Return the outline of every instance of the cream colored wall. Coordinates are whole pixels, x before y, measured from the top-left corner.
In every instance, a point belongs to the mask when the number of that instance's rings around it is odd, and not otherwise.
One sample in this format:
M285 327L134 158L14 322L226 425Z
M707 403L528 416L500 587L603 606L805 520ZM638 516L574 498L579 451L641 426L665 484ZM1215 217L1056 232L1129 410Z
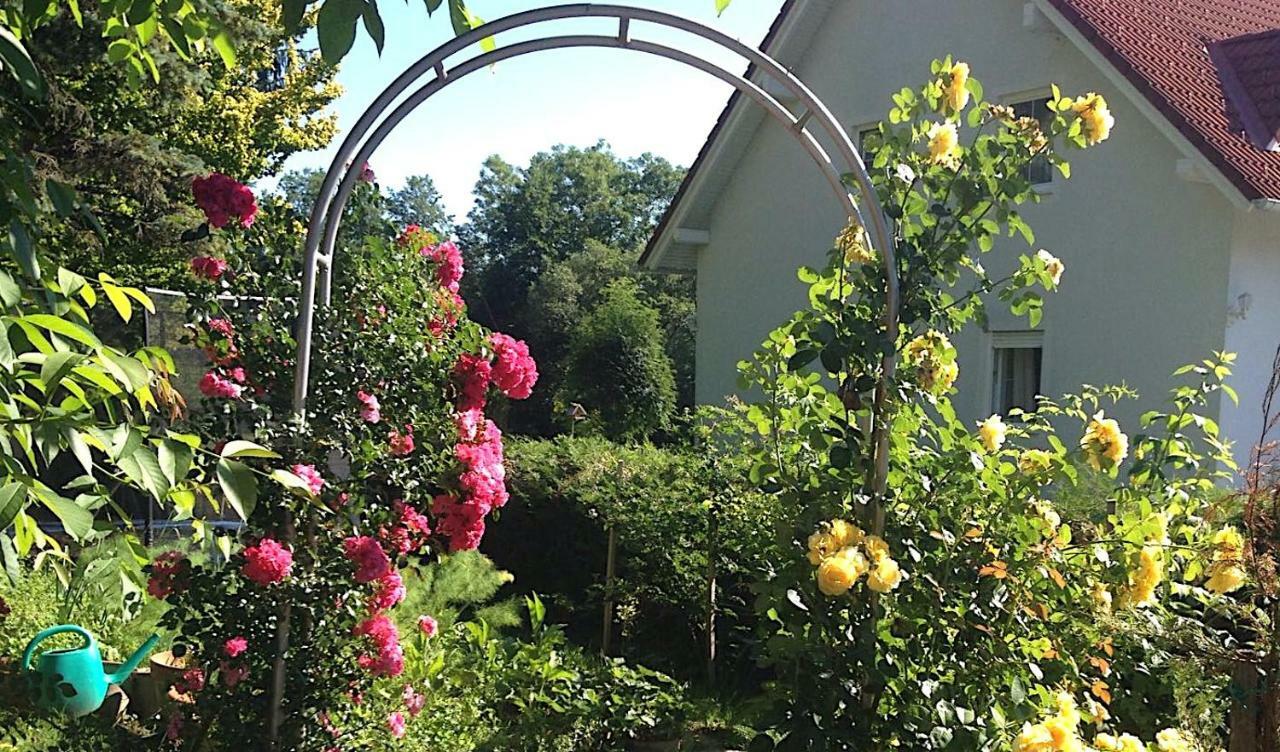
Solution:
M1280 212L1252 211L1235 212L1229 282L1226 305L1231 309L1226 331L1226 349L1238 354L1232 383L1239 395L1239 406L1226 400L1222 406L1221 429L1237 441L1235 452L1238 462L1245 465L1263 430L1261 405L1280 341L1280 261Z
M1056 395L1088 383L1127 382L1146 395L1145 406L1127 405L1117 414L1134 431L1138 415L1166 392L1173 368L1224 346L1231 211L1222 194L1210 185L1183 181L1174 170L1181 153L1068 41L1055 33L1023 29L1023 3L1013 0L847 0L838 4L797 71L852 130L885 116L893 90L925 80L931 59L951 54L970 63L990 99L1047 89L1055 81L1067 92L1101 91L1110 103L1118 123L1111 139L1096 150L1072 153L1073 180L1056 182L1043 202L1023 212L1037 232L1037 244L1060 256L1068 266L1061 290L1047 301L1044 322L1046 392ZM712 403L735 391L735 363L749 354L768 331L804 302L804 291L793 272L799 264L819 264L842 220L828 189L802 151L771 122L762 126L713 212L710 245L699 253L697 398ZM990 411L989 336L972 329L959 338L961 373L957 409L971 420ZM995 271L1010 257L1035 249L1010 240L983 259ZM1026 329L1026 323L1001 314L992 315L991 329Z

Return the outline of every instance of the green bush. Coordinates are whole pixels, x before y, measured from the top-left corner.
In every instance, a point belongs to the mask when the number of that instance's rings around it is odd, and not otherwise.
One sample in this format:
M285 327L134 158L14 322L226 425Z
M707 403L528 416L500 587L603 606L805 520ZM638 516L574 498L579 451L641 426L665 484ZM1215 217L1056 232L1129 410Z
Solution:
M513 573L518 591L544 593L558 620L567 620L567 633L580 644L599 645L609 526L617 530L617 568L613 594L616 605L615 647L620 654L686 678L703 676L709 557L715 561L717 580L717 638L723 673L746 667L755 624L749 587L755 573L768 568L763 555L775 528L775 510L761 495L740 491L723 480L743 476L730 466L711 466L703 456L648 446L623 446L598 438L559 437L553 440L521 440L508 443L506 453L511 501L489 528L483 548L500 567Z
M640 300L636 283L629 280L617 280L609 285L602 300L578 325L571 336L566 377L560 396L562 404L580 403L589 411L589 427L617 440L644 439L669 426L676 402L675 379L672 364L664 349L664 338L656 310Z

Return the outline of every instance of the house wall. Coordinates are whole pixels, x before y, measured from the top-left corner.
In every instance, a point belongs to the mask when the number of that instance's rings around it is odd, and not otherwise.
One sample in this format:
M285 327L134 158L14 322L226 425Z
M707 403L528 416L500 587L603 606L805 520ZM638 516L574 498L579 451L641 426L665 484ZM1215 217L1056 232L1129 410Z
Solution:
M1254 211L1235 211L1233 230L1227 304L1230 311L1226 331L1226 349L1238 355L1231 383L1238 393L1239 405L1224 401L1220 423L1224 432L1236 440L1235 455L1243 468L1261 435L1263 427L1261 405L1266 387L1271 376L1277 347L1280 343L1280 252L1280 212Z
M1081 383L1127 383L1144 394L1144 401L1112 410L1133 433L1138 415L1164 398L1173 368L1223 347L1232 210L1214 186L1179 179L1175 168L1182 155L1071 42L1049 30L1032 31L1023 27L1024 3L1014 0L847 0L836 5L796 71L853 131L884 117L894 90L926 80L931 59L951 54L970 63L990 99L1042 91L1057 82L1065 92L1099 91L1107 97L1118 123L1109 141L1094 150L1070 153L1074 178L1052 184L1042 203L1023 212L1038 234L1035 248L1007 240L983 260L996 273L1019 254L1045 247L1063 259L1067 268L1060 291L1047 297L1044 321L1044 390L1051 395L1078 390ZM801 149L773 123L763 124L711 214L711 243L698 254L697 399L715 403L735 390L735 364L806 299L793 271L801 264L819 265L843 219L830 191ZM991 412L989 334L974 327L957 339L961 369L956 409L970 421ZM1027 325L992 306L990 330L1024 330Z

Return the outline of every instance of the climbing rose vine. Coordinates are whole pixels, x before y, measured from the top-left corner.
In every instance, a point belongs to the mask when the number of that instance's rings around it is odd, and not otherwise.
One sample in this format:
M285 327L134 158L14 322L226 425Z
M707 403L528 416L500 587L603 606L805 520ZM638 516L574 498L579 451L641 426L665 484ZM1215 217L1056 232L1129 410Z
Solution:
M219 442L219 496L211 501L246 523L235 536L201 527L227 560L198 565L170 553L153 562L148 592L172 605L165 618L207 679L187 688L195 702L169 725L176 744L216 732L221 739L257 746L277 673L284 667L286 748L326 750L362 722L352 710L377 679L403 672L405 629L431 636L436 624L428 615L398 613L409 571L438 556L479 546L488 516L507 503L502 432L488 413L492 401L529 398L538 380L537 367L524 342L470 323L459 292L465 266L463 249L414 226L393 237L369 237L361 248L345 249L333 283L332 304L317 311L309 408L305 423L294 418L291 400L298 295L300 218L272 199L259 204L235 182L216 175L195 181L196 200L219 235L194 241L188 339L210 361L198 384L191 428ZM391 737L401 735L425 702L415 692L382 730ZM373 186L360 184L352 200L372 199ZM284 663L275 662L282 639L290 644Z

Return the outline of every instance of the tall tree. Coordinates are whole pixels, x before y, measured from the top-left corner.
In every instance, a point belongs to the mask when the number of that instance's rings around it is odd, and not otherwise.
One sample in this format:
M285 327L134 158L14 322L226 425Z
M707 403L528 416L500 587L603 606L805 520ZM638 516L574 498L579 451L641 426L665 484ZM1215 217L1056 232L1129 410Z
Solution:
M391 221L400 226L415 224L431 231L442 237L449 235L453 228L453 219L445 210L442 203L442 197L429 175L414 175L409 177L401 188L389 190L386 197L386 214Z
M43 233L55 258L85 270L109 268L118 276L137 282L170 286L182 284L186 251L178 240L182 230L199 222L190 200L190 177L208 171L220 171L246 182L272 173L294 152L325 146L334 133L334 118L319 114L340 92L333 80L334 68L299 50L295 39L280 30L280 1L232 0L219 6L221 20L236 45L237 65L229 69L220 58L204 56L187 63L172 49L156 49L154 57L161 83L130 81L129 68L114 64L97 4L84 4L80 26L66 10L27 39L28 48L48 83L48 97L21 122L19 138L42 174L75 186L101 224L101 236L87 222L71 227L61 223Z

